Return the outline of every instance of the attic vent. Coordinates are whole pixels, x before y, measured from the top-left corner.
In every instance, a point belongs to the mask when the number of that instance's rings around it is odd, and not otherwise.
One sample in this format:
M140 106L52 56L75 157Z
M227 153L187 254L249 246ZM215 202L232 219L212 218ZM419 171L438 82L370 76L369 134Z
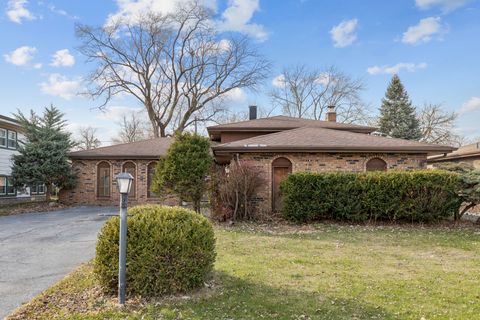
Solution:
M248 144L244 145L244 147L265 147L268 145L262 144Z

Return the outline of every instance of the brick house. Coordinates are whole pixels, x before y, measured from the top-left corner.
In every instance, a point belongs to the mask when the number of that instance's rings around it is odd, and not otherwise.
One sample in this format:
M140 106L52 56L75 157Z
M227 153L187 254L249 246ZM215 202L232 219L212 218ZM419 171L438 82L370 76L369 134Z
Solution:
M325 121L278 116L256 119L256 108L250 107L250 120L246 121L208 127L208 132L211 140L220 143L212 147L215 159L218 164L227 165L233 160L246 160L260 168L267 182L259 193L258 198L263 211L278 211L280 206L279 184L289 173L305 171L315 172L332 171L341 171L358 172L378 170L411 170L425 168L428 155L442 154L452 152L455 148L413 141L383 137L372 134L376 128L349 124L337 123L334 107L330 107Z
M161 199L150 190L156 164L161 156L165 155L173 139L169 138L154 139L110 146L87 150L71 152L69 156L72 162L72 166L77 175L77 184L73 190L62 190L59 195L60 202L68 204L113 205L118 205L120 196L116 187L115 176L121 172L129 172L134 178L132 186L128 199L131 204L154 203L164 202L173 204L174 198Z
M234 159L249 161L262 170L266 182L257 197L262 210L269 212L278 210L280 203L279 184L289 173L303 171L319 172L326 171L341 171L360 172L374 170L409 170L425 168L428 155L444 154L455 150L455 148L399 139L382 137L372 134L376 128L351 124L337 123L334 109L330 108L325 121L278 116L256 119L256 107L250 107L250 120L208 127L208 133L212 143L212 150L216 163L221 167L227 165ZM77 174L77 184L74 190L63 190L60 194L60 201L71 204L117 205L119 198L114 179L117 174L125 170L133 175L134 181L129 200L132 204L149 203L157 203L161 201L150 189L155 166L158 159L165 154L172 141L170 137L149 140L69 153L73 167ZM165 202L175 204L179 202L170 197Z

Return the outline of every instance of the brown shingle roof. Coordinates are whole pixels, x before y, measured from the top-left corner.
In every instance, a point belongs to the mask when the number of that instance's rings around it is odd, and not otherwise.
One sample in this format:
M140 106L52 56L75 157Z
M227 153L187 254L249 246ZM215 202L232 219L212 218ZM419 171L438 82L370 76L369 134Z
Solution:
M211 126L206 129L210 132L225 131L278 131L298 128L301 127L315 127L340 130L344 130L369 133L377 130L374 127L325 121L309 119L302 119L285 116L272 116L274 117L262 118L252 120Z
M69 157L73 159L148 159L158 159L160 156L165 155L170 145L173 141L173 138L156 138L153 139L128 143L109 146L89 150L77 151L69 153Z
M427 160L430 162L445 161L460 159L475 157L479 157L480 159L480 140L479 142L463 146L459 148L455 151L446 155L437 156L431 157Z
M310 152L314 151L333 152L390 152L413 153L425 153L434 154L450 152L456 149L452 147L443 146L401 139L396 139L346 131L309 127L305 127L269 134L263 135L227 143L213 147L214 153L247 152L265 152L272 151L295 152Z

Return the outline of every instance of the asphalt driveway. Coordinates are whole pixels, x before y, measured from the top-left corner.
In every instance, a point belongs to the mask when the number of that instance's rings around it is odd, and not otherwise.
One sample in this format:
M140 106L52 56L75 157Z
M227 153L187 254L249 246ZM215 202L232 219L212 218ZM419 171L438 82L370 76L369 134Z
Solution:
M99 207L77 207L48 213L34 213L0 217L0 319L9 314L12 310L41 292L62 278L81 263L88 260L94 256L97 234L107 217L98 214L115 214L118 209Z

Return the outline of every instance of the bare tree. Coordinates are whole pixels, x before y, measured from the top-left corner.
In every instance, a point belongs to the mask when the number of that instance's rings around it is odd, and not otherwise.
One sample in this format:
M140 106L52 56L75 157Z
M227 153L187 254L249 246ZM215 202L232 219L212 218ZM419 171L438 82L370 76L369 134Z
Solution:
M424 105L418 114L422 135L421 141L438 144L457 145L461 139L458 134L454 133L455 123L458 115L454 112L445 112L439 104L428 103Z
M338 121L349 123L358 122L363 123L367 122L369 118L368 113L369 106L364 103L360 96L361 92L365 89L365 85L361 79L355 79L340 71L336 67L331 66L321 70L311 69L304 65L299 65L285 68L282 74L274 80L274 88L270 94L273 104L282 108L283 113L293 117L321 119L323 118L328 106L332 105L336 106L337 116Z
M101 145L101 141L98 139L97 134L97 129L90 126L86 127L80 127L78 130L78 134L80 137L77 141L77 148L80 150L88 150L92 149L97 148Z
M247 38L231 36L220 41L212 20L212 13L196 2L192 2L167 15L151 14L141 17L140 22L119 21L106 27L94 28L83 25L77 25L76 32L82 43L79 51L87 57L88 61L96 63L96 68L89 78L89 95L95 98L103 97L102 108L116 95L126 93L134 97L145 107L155 136L165 136L170 132L181 132L192 123L195 117L200 121L208 121L215 117L221 110L222 103L215 103L223 98L232 90L238 88L255 89L265 79L270 68L270 64L256 49Z
M144 140L152 137L142 118L134 112L123 115L121 120L117 123L119 130L117 136L112 138L112 142L115 144L123 143L127 143Z

